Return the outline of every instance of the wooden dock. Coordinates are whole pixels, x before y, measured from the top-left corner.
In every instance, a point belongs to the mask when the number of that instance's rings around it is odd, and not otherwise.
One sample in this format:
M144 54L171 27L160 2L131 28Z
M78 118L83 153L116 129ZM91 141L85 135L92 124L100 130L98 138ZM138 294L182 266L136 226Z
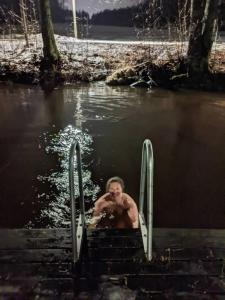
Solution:
M74 294L79 288L72 271L71 260L72 253L71 244L71 233L69 229L2 229L0 232L0 300L52 299L82 299ZM175 299L225 299L225 230L185 229L174 229L156 228L153 233L153 240L154 258L151 264L146 263L143 267L148 268L154 265L161 265L166 266L168 272L163 274L148 274L148 276L163 276L170 279L175 275L177 280L184 281L185 275L192 277L196 276L196 282L206 277L210 279L207 286L201 291L196 289L196 298L185 298L183 293ZM105 256L107 243L107 238L100 243L94 246L99 254ZM133 289L138 288L135 277L136 271L133 269L127 280L131 282L134 277ZM142 299L165 299L151 296ZM95 244L94 237L89 231L89 235ZM83 299L92 299L90 295ZM114 267L116 270L116 259Z

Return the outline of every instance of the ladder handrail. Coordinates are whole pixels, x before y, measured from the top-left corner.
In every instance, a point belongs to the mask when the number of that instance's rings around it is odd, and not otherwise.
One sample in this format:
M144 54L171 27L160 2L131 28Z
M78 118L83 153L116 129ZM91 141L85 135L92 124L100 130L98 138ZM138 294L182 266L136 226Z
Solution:
M72 143L70 148L69 163L69 187L70 193L71 215L71 221L72 243L72 249L73 263L76 263L79 258L80 247L82 236L84 230L85 224L85 208L84 204L83 185L82 173L81 154L79 142L75 139ZM78 174L79 189L80 207L80 211L81 211L79 220L80 220L78 225L77 227L76 220L76 205L75 201L74 174L74 155L76 151L77 164ZM82 231L77 234L77 231L80 231L80 228Z
M152 246L153 212L153 174L154 164L153 149L151 141L147 139L143 142L142 153L141 174L140 185L139 208L140 221L143 241L146 255L148 261L152 260ZM147 184L147 227L145 222L144 213L144 202L145 188L145 184Z

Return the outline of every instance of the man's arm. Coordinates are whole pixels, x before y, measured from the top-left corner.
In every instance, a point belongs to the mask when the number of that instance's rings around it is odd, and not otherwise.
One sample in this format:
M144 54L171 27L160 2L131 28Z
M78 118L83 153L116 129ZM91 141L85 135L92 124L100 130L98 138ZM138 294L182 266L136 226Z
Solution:
M134 228L138 228L139 227L138 212L137 206L135 202L128 194L124 194L126 198L127 208L128 215L132 223L132 227Z
M102 196L95 202L94 211L93 215L95 216L99 216L104 208L107 206L106 200L105 200L108 195L109 197L109 193L107 193Z
M98 223L101 219L101 214L104 209L106 205L105 198L109 195L107 194L109 193L105 194L98 199L95 203L93 211L93 216L91 220L90 219L90 223L89 228L96 228L96 227Z

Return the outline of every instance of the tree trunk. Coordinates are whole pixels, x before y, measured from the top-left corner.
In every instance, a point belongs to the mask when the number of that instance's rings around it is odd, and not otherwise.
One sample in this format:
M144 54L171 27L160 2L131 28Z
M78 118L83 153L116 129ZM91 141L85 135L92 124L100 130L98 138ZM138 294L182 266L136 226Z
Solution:
M43 42L43 47L44 59L50 63L50 64L54 64L58 62L60 58L58 50L56 44L54 36L53 26L51 16L50 4L49 0L40 0L40 6L41 22L41 26Z
M187 53L188 67L188 73L190 77L197 77L200 79L202 75L207 77L209 73L209 60L213 43L215 32L217 16L218 0L191 0L191 25L188 49Z
M60 79L60 57L59 52L56 45L54 34L52 21L51 16L50 4L49 0L39 0L40 5L41 27L43 42L43 49L44 57L41 63L40 68L41 76L40 81L43 89L49 92L53 89Z

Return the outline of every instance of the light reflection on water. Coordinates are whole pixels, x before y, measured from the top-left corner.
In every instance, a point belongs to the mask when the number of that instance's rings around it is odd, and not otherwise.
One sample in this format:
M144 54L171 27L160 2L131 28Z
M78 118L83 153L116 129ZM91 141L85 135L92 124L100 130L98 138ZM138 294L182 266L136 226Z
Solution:
M71 213L70 208L69 185L69 175L68 177L69 169L69 155L70 147L75 137L81 146L81 156L84 158L82 162L83 190L86 204L94 201L99 190L98 186L93 184L91 177L91 173L88 169L88 163L85 163L85 158L91 155L91 150L92 138L87 132L83 132L79 129L74 128L72 125L68 125L62 130L60 130L57 134L53 134L44 133L44 140L46 145L45 149L47 154L52 155L56 154L59 159L59 166L58 170L45 175L39 175L38 180L44 183L48 183L51 188L48 193L39 194L38 197L42 202L53 198L44 209L43 208L37 222L42 224L42 220L48 219L49 226L55 226L57 227L70 225L70 219ZM75 180L75 197L78 203L79 193L76 158L76 155L74 160ZM32 226L32 222L29 222L28 226Z
M70 112L72 115L74 125L67 125L64 129L52 133L45 132L41 138L43 147L49 156L55 155L58 157L59 165L57 171L52 171L45 175L40 175L36 178L43 184L50 186L49 192L38 194L38 198L42 208L39 215L35 220L28 223L28 227L32 227L36 224L44 224L48 227L56 226L57 227L70 225L70 210L69 189L68 166L70 145L75 137L79 142L81 147L81 154L83 161L83 166L82 171L84 187L84 195L86 206L91 207L96 199L100 189L98 185L93 183L91 177L90 165L94 163L91 160L93 150L92 147L93 139L85 127L85 122L96 122L100 121L109 122L112 124L123 120L127 118L127 108L132 109L133 104L132 99L136 101L136 95L129 94L128 90L112 89L104 84L98 83L97 88L85 88L81 87L77 89L69 88L63 90L63 94L64 104L70 106ZM78 181L76 169L76 158L75 161L75 197L79 196L78 185ZM86 215L88 223L91 216L88 211ZM129 101L126 100L129 95Z

